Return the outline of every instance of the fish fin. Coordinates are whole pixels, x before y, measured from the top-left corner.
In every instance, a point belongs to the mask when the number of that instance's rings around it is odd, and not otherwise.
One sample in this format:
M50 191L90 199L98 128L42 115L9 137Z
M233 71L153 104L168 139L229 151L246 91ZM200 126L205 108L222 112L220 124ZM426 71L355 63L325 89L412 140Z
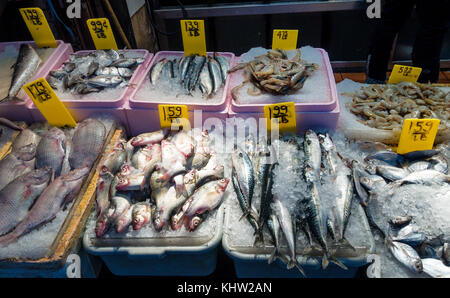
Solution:
M328 258L326 254L324 254L322 258L322 269L326 269L327 268L329 263Z
M240 221L245 218L249 216L250 214L250 210L247 211L243 213L243 215L239 218L239 222Z
M341 262L336 258L332 256L329 255L327 258L329 261L335 264L341 268L345 270L348 270L348 268Z
M299 270L302 275L306 277L306 275L303 269L300 265L297 260L293 261L295 260L289 260L288 264L287 265L287 269L289 270L293 268L294 266Z
M355 247L352 246L348 240L344 237L339 240L338 239L337 245L343 247L349 248L354 251L356 251Z
M256 235L255 240L253 245L258 247L263 246L264 246L264 242L262 233L258 232L260 231L255 231L254 235L255 234Z

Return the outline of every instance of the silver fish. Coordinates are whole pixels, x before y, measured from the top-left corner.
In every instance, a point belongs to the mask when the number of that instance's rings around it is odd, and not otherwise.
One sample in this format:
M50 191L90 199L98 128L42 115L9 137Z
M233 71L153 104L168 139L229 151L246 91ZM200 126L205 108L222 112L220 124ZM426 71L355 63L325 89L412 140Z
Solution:
M31 144L10 153L0 161L0 190L2 189L9 183L18 177L29 172L34 169L35 165L35 157L36 149L35 145Z
M36 164L37 168L42 168L47 166L51 167L54 171L55 177L58 177L60 175L63 161L65 156L66 150L66 136L63 131L56 127L52 127L42 138L37 147L36 152Z
M405 184L422 184L429 185L443 183L443 182L450 183L450 176L444 174L438 171L434 170L427 170L423 171L414 172L401 179L396 181L391 185L394 187L399 186Z
M31 78L37 70L39 66L42 61L37 53L31 45L27 44L21 44L16 62L14 65L14 70L10 86L7 97L0 99L0 102L14 100L22 88Z
M149 72L149 75L150 83L154 85L159 78L162 72L162 70L164 66L167 62L168 60L165 58L162 59L153 65Z
M376 175L368 175L370 176L361 177L360 180L361 184L368 190L376 193L377 191L382 190L385 186L386 188L387 184L385 180L380 176Z
M180 61L179 72L180 70L180 76L181 82L184 82L185 79L189 69L190 65L193 60L195 56L196 55L191 55L187 57L183 57Z
M423 265L421 260L419 256L415 250L410 246L406 244L399 242L392 241L388 243L389 249L394 257L401 263L414 272L419 273L423 272Z
M446 158L443 154L438 154L440 155L433 156L433 157L429 159L430 163L431 169L441 172L444 174L448 174L448 162Z
M423 272L434 278L450 278L450 266L446 266L442 261L432 258L426 258L421 260L422 262L423 268Z
M311 130L307 130L305 134L304 151L305 149L305 162L306 166L312 169L312 171L307 171L306 179L310 181L316 181L320 178L321 156L321 148L318 136L315 132Z
M215 60L212 58L208 56L208 66L209 70L213 83L213 94L217 94L217 93L221 86L223 81L222 76L222 72L220 64Z
M69 172L69 173L54 180L41 194L23 221L10 233L0 237L0 245L4 246L15 241L24 234L48 222L52 221L60 210L62 206L71 202L76 196L81 187L85 177L89 174L89 168L82 168Z
M156 143L160 143L161 141L165 139L169 131L170 130L159 130L157 131L148 133L144 133L139 135L135 137L130 140L130 144L135 147L140 146L148 145Z
M7 233L19 224L27 215L30 208L36 199L47 186L52 175L52 171L50 167L41 169L34 170L15 179L0 191L0 235Z
M182 196L178 196L175 186L171 186L165 194L156 198L156 210L154 222L154 226L157 231L160 231L165 225L169 223L170 217L173 212L184 204L188 197Z
M228 62L225 57L216 53L214 53L214 59L220 64L222 76L223 83L225 84L226 79L229 68L229 66Z
M396 181L404 178L410 174L408 170L401 168L391 166L387 165L379 165L377 166L376 167L376 173L381 176L388 180L392 181Z
M12 144L12 150L15 151L27 145L32 144L37 147L39 143L41 138L40 136L29 129L24 129L14 140Z
M427 170L431 166L429 162L427 161L417 161L415 162L410 164L407 169L408 169L409 172L413 172Z
M210 71L208 68L208 64L205 63L200 74L200 83L199 87L202 93L205 98L208 98L213 92L214 87L212 78L211 77Z
M220 179L224 178L224 168L222 165L218 165L215 169L206 169L198 170L194 169L185 174L183 178L184 190L187 197L191 196L195 190L206 182L211 179Z
M246 201L247 209L244 213L243 217L247 217L250 213L250 209L254 191L255 183L255 178L254 169L251 161L247 153L243 151L239 146L237 149L235 149L232 155L232 160L233 168L237 176L237 181Z
M282 261L289 262L282 255L280 251L280 234L281 228L278 220L276 216L272 213L267 220L267 225L272 238L272 242L274 246L274 249L269 258L268 263L269 264L271 264L276 258L280 258Z
M72 139L73 149L69 158L70 164L73 169L85 167L91 167L101 151L107 134L106 129L102 122L97 120L88 118L77 125L77 126Z
M361 167L360 169L359 163L353 159L352 163L353 173L353 180L355 189L359 199L360 203L363 207L366 206L369 199L369 195L366 190L362 187L360 180L361 177L368 175Z
M123 80L124 79L120 76L110 75L98 75L100 76L93 77L87 80L86 82L89 86L97 88L104 87L114 87L120 84Z

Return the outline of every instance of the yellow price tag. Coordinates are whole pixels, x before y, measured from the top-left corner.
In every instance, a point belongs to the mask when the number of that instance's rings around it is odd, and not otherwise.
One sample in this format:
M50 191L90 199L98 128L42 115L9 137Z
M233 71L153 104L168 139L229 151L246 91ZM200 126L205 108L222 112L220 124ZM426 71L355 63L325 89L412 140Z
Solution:
M159 105L158 107L160 119L161 128L169 128L173 126L177 127L181 127L185 128L186 126L190 125L188 118L188 109L186 105Z
M292 50L297 48L298 30L286 30L274 29L273 32L272 49L274 50L278 49L287 50Z
M414 151L425 150L429 150L433 148L434 141L437 133L440 122L440 119L405 119L403 125L401 133L397 150L397 153L402 154Z
M400 65L394 65L394 66L388 81L389 84L396 84L404 81L409 82L417 82L418 79L422 71L422 69L423 68Z
M64 126L75 127L76 123L72 116L65 106L60 100L55 93L48 83L45 78L41 78L37 80L25 85L23 88L30 97L36 106L51 125L60 127Z
M295 106L294 102L286 102L284 103L280 103L268 105L264 106L264 114L267 121L267 130L270 131L278 127L280 133L287 132L296 132L296 119ZM276 123L278 119L278 124Z
M195 54L203 56L206 56L206 45L204 24L204 20L180 20L182 36L185 57L190 55Z
M31 8L20 8L19 10L38 48L49 47L56 48L58 45L51 30L49 25L43 12L40 8L36 7Z
M118 50L118 48L114 36L109 20L106 18L95 18L93 19L89 19L86 21L92 38L94 43L97 50L106 50L111 49Z

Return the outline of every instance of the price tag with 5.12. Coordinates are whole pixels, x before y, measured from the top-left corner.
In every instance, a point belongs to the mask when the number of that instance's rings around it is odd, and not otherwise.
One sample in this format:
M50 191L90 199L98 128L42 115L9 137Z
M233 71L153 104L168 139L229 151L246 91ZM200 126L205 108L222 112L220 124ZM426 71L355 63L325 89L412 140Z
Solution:
M178 127L182 127L188 129L190 128L190 124L188 118L188 109L186 105L159 105L158 107L160 120L161 128L169 128L173 126Z
M30 97L36 106L51 125L61 127L65 126L74 127L76 126L76 123L72 116L65 106L60 100L55 93L48 83L43 77L37 80L25 85L23 88Z
M287 50L292 50L297 48L298 30L284 30L274 29L273 32L272 49L274 50L278 49Z
M396 84L404 81L407 82L417 82L418 79L422 71L422 69L423 68L400 65L394 65L394 66L388 81L389 84Z
M49 47L56 48L58 45L51 30L44 14L42 10L37 7L32 8L20 8L19 10L38 48Z
M274 129L278 128L281 133L286 132L296 132L296 121L295 106L294 102L287 102L281 103L268 105L264 106L264 113L267 120L267 130L270 131ZM276 124L278 119L278 125Z
M185 56L187 56L195 54L203 56L206 56L206 45L204 24L204 20L180 20L181 27L182 37Z
M403 125L401 133L397 150L397 153L402 154L414 151L425 150L429 150L433 148L434 141L437 134L438 128L440 123L440 119L405 119Z
M103 50L112 49L116 50L118 49L110 23L107 18L97 18L93 19L87 19L87 25L94 43L97 50Z

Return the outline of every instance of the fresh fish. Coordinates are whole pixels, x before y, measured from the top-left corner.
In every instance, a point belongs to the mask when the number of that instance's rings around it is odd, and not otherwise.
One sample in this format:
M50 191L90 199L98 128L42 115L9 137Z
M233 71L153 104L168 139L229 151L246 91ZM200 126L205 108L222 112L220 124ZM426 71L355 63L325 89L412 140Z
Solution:
M126 160L127 155L124 144L125 142L123 139L119 139L114 146L112 151L108 154L100 167L100 171L103 172L109 172L114 175L117 173L120 168L120 167Z
M366 190L362 187L360 180L360 178L367 175L361 167L360 169L359 163L355 160L352 161L352 165L353 179L354 187L358 196L360 203L363 207L366 206L369 199L369 195Z
M97 210L99 214L103 213L109 208L110 204L110 191L112 182L114 178L113 174L109 172L101 172L99 176L99 177L96 190L96 196Z
M188 161L189 165L190 168L195 169L199 169L205 167L208 163L212 154L210 153L212 153L209 146L202 143L197 143L194 154L190 160Z
M50 71L50 73L49 73L51 77L61 80L70 72L74 69L67 71L65 69L66 65L64 65L64 69L54 70ZM73 65L75 64L69 62L68 64ZM68 66L67 69L70 69ZM50 79L49 77L47 80Z
M272 238L272 242L274 246L274 249L269 258L268 263L269 264L270 264L277 258L279 258L286 263L288 262L284 256L282 256L280 249L280 234L281 228L278 220L276 216L272 213L267 220L267 225L269 229L270 234Z
M370 176L361 177L360 180L361 183L368 191L376 193L386 187L387 185L386 181L381 176L375 175L368 175Z
M132 213L133 209L132 206L129 206L126 210L126 211L121 214L116 220L115 223L115 227L116 233L121 233L127 229L128 227L132 222Z
M74 69L75 71L76 65L76 64L72 62L65 62L63 66L63 70L65 73L69 73L73 71ZM50 73L50 74L54 76L55 72L61 71L62 70L57 70ZM60 72L59 75L62 75Z
M77 125L76 129L72 138L73 148L72 152L69 158L70 164L73 169L81 168L86 166L90 168L98 157L100 152L102 151L107 132L103 123L95 119L88 118Z
M423 265L421 260L419 256L415 250L410 246L406 244L399 242L392 241L388 241L388 247L394 257L401 263L408 268L414 272L419 273L423 272Z
M54 180L41 194L23 221L10 233L0 237L0 245L4 246L15 241L24 234L54 219L63 206L71 202L76 196L81 187L85 177L89 174L89 168L85 167L85 168L76 169L63 176L61 176Z
M401 227L406 225L410 223L412 219L412 217L410 216L399 216L394 218L393 217L390 221L390 224L396 227Z
M388 180L392 181L396 181L404 178L410 174L408 170L401 168L385 165L380 165L376 166L376 173L381 176Z
M128 194L118 194L111 199L111 204L114 209L114 213L110 216L110 220L115 223L120 217L122 215L131 207L130 198Z
M164 58L162 59L153 65L149 72L149 75L150 83L154 85L159 78L162 72L162 70L164 66L168 61L166 58Z
M444 243L442 249L442 257L446 264L446 265L450 266L450 243Z
M306 276L305 272L298 262L296 256L296 244L295 246L296 239L295 234L296 230L293 223L293 219L289 211L282 203L275 194L273 197L273 210L279 222L282 231L285 237L286 241L288 245L289 254L290 258L287 265L287 269L292 269L295 265L298 269L302 274L302 275Z
M28 82L37 70L39 66L42 61L37 53L31 45L27 44L21 44L16 62L14 65L14 71L12 77L10 86L7 97L0 100L0 102L12 100L17 100L17 95L25 84Z
M410 172L414 172L421 171L429 169L429 167L432 165L427 161L417 161L415 162L410 164L407 169Z
M89 86L96 88L109 87L114 87L120 84L123 80L124 79L120 76L116 76L112 75L111 76L107 75L100 75L88 79L86 82Z
M94 92L100 92L102 87L98 87L98 88L90 86L90 85L83 83L78 83L73 90L75 93L82 94L86 94Z
M250 213L251 204L253 196L255 184L255 180L254 169L251 161L247 153L243 151L239 146L237 149L235 149L232 155L232 160L233 168L235 171L239 187L245 199L245 204L247 208L244 212L243 217L247 217Z
M188 224L192 219L194 217L213 210L219 206L222 201L224 194L230 180L225 178L220 180L212 181L205 184L196 191L192 196L192 203L186 211L185 214ZM191 231L192 227L186 227Z
M55 177L58 177L60 175L63 161L66 153L66 136L62 130L56 127L52 127L42 138L37 147L36 152L36 168L42 168L48 166L54 170Z
M61 169L60 175L64 175L71 171L71 168L69 159L72 149L73 144L72 143L71 139L67 139L66 143L65 154L62 164Z
M116 185L116 190L121 191L130 191L134 190L143 191L146 186L146 179L145 172L142 170L138 170L133 168L131 172L132 173L130 173L126 175L121 174L118 182Z
M196 189L205 183L212 179L218 180L224 178L224 166L220 165L213 169L206 169L198 170L194 169L190 171L184 175L183 180L184 188L186 196L189 197L193 194Z
M161 141L161 170L165 173L161 179L168 180L173 177L186 171L186 167L187 161L185 155L182 154L172 142L165 140Z
M163 196L158 196L156 199L156 212L154 222L154 226L157 231L161 231L164 226L169 222L171 214L177 209L183 205L188 198L184 196L177 196L177 192L175 186L173 186L168 189L167 193Z
M400 186L404 184L422 184L429 185L443 183L443 182L450 183L450 176L444 174L438 171L434 170L427 170L421 171L411 173L402 179L398 180L391 184L393 187Z
M214 59L220 64L222 77L222 78L224 85L226 80L229 67L229 66L228 62L225 57L216 53L214 53Z
M186 76L190 67L191 63L193 60L195 56L196 55L191 55L187 57L183 57L180 62L180 68L179 66L181 82L183 82L186 80Z
M429 159L430 163L430 169L432 169L440 172L444 174L448 174L448 162L444 155L442 154L438 154L440 155L436 155Z
M208 214L208 212L206 212L199 215L197 215L193 217L192 218L187 225L189 228L187 229L191 232L193 231L204 221Z
M138 63L138 60L133 58L122 58L112 62L110 66L113 67L126 68L130 68L134 66ZM141 61L140 59L139 61Z
M177 132L170 140L180 152L184 155L186 159L190 157L191 157L194 152L194 140L186 131L182 130L182 131Z
M107 49L109 50L105 50L105 52L112 60L116 60L120 59L120 55L119 52L113 49Z
M47 186L52 175L52 171L50 167L41 169L34 170L15 179L0 191L0 235L7 233L19 224L27 215L36 198L38 197Z
M221 86L223 81L222 76L222 72L220 64L215 60L212 58L208 56L208 61L207 63L209 70L213 83L213 94L217 94L217 93Z
M208 65L209 64L205 63L200 74L200 83L199 87L202 93L205 98L208 98L213 92L214 87L212 78L211 77L210 70L208 69Z
M18 177L31 171L35 168L35 159L36 149L35 145L31 144L10 153L0 161L0 190L4 188L7 184L11 182Z
M200 73L206 61L206 57L202 56L195 56L195 57L191 63L187 74L187 80L184 81L184 86L185 88L189 93L193 91L198 82Z
M131 139L130 144L135 147L140 146L148 145L158 143L165 139L169 131L170 130L159 130L154 132L141 134Z
M169 60L164 64L162 71L162 75L163 79L168 80L175 77L174 69L174 65L173 61Z
M424 233L418 232L412 232L405 235L397 235L396 237L392 237L392 240L398 242L404 243L409 245L413 247L418 247L428 239L426 235Z
M432 150L415 151L404 154L402 154L402 157L407 160L412 161L416 160L429 158L434 156L440 152L438 149L430 149Z
M139 230L148 223L151 222L151 208L149 203L145 202L141 202L136 204L133 206L132 216L133 223L133 230Z
M306 179L309 181L316 181L320 178L321 158L321 147L318 136L315 132L311 130L307 130L305 134L304 151L305 149L305 163L306 167L313 169L311 171L307 171Z
M446 266L442 261L432 258L426 258L421 260L422 262L423 268L423 272L434 278L450 278L450 266Z
M13 122L6 118L2 117L0 117L0 125L3 125L14 130L21 131L24 129L18 126ZM1 103L1 99L0 101Z
M404 163L404 158L403 156L391 151L379 151L375 153L367 156L363 161L367 162L373 159L382 161L390 165L395 167L399 166Z
M432 245L426 242L425 242L421 244L417 250L421 259L427 258L431 258L440 259L436 250Z
M97 237L101 237L106 234L109 230L112 224L111 218L115 211L114 207L110 206L105 212L101 213L97 219L95 227L95 232Z
M271 213L271 206L273 199L272 189L274 181L275 176L274 172L279 163L270 164L266 163L270 160L264 159L261 164L261 168L259 174L259 178L261 182L261 187L260 208L258 222L258 229L257 233L262 240L263 236L263 230L266 223ZM269 154L269 156L266 155L265 158L270 158L270 151L261 151L262 154Z
M118 75L121 76L123 78L131 78L133 76L134 72L128 68L123 68L119 67L118 69L117 67Z

